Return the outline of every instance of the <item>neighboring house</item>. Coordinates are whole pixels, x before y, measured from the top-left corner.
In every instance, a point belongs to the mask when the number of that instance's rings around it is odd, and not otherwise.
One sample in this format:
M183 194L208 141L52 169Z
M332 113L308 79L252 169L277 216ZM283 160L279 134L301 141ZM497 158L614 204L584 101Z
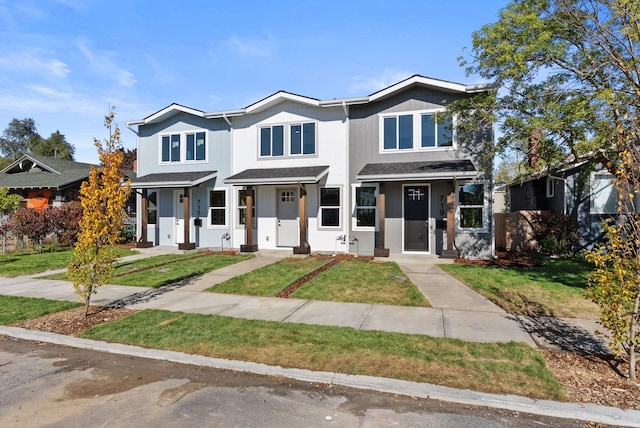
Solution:
M480 151L479 146L464 149L447 129L447 124L436 124L434 113L445 109L445 103L481 91L492 90L487 86L468 86L417 76L413 77L366 97L320 100L281 91L242 109L208 113L174 104L142 120L129 122L128 128L138 127L138 177L132 186L140 191L140 229L140 245L178 245L182 248L227 246L245 251L261 249L288 249L301 254L312 252L351 253L385 256L392 252L442 255L484 258L492 256L491 176L473 153ZM203 147L200 158L193 147Z
M547 171L538 173L508 185L510 212L527 211L549 211L561 214L567 214L575 220L581 247L590 249L602 236L602 221L616 214L618 195L615 185L615 177L594 161L587 160L571 164L567 166L554 168L552 172Z
M19 194L24 198L26 207L40 209L47 206L59 206L68 201L77 200L81 183L87 179L93 166L89 164L34 155L25 155L0 171L0 187L9 187L10 193Z

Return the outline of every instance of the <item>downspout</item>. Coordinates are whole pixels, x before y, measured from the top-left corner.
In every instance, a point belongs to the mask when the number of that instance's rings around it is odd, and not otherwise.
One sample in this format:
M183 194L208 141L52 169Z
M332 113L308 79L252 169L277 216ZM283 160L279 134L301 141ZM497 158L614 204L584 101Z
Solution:
M139 136L138 130L135 130L135 129L130 126L132 125L126 124L127 128L133 132L136 136Z
M231 161L229 175L233 175L233 170L234 166L233 162L234 158L233 153L234 152L233 137L234 136L232 123L226 115L226 113L223 113L222 117L228 125L230 134L229 143L229 152ZM236 219L233 213L237 213L237 209L233 209L232 212L231 219L229 248L236 248L234 245L234 237L235 237L233 225ZM236 190L236 187L232 185L230 189L232 193L230 200L232 204L237 202L233 194ZM244 226L252 228L250 234L253 234L252 224ZM253 191L257 193L257 189ZM240 249L240 246L236 247ZM256 223L257 225L257 218Z
M223 113L222 116L222 118L226 121L230 128L232 128L232 124L228 117L227 118L226 113Z
M345 195L343 197L343 201L347 202L343 213L345 228L345 237L351 237L351 206L350 202L352 197L351 192L351 184L350 152L350 139L349 116L349 111L345 101L343 101L342 106L345 116L346 147L345 160L346 164L345 167L347 172L346 177ZM345 239L345 254L350 254L350 248L349 239Z

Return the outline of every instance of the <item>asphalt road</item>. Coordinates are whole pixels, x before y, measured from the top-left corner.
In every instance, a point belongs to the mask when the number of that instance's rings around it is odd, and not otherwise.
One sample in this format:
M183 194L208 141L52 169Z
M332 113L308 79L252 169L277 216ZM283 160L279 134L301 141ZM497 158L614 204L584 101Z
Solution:
M130 426L181 427L387 427L393 426L410 427L585 427L586 423L512 412L446 403L442 402L289 380L114 354L21 340L0 336L0 427L78 427L93 426L126 427Z

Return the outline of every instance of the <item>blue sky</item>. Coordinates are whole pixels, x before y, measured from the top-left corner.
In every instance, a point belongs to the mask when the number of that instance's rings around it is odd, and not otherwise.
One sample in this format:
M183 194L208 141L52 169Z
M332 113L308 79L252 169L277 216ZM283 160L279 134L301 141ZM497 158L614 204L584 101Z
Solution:
M415 74L463 83L480 83L478 76L467 76L456 60L471 43L471 32L497 20L499 10L507 5L507 0L455 0L446 2L433 0L355 1L344 0L306 1L185 1L179 2L116 0L0 0L0 133L13 118L33 118L41 135L45 138L58 129L76 149L76 161L97 162L93 138L104 139L108 134L102 123L110 105L116 107L116 121L121 128L123 145L135 149L135 135L125 127L125 122L143 118L174 102L205 111L219 111L244 107L280 90L321 99L366 95Z

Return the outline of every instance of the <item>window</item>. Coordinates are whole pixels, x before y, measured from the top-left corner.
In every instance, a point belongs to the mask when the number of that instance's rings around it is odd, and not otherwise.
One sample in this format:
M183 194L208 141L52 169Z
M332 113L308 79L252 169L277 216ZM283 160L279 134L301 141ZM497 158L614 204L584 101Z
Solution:
M402 116L384 117L384 150L399 149L413 149L413 115L400 115Z
M209 226L226 226L226 190L209 190Z
M340 227L340 188L320 188L320 205L319 209L320 213L320 227Z
M613 175L606 173L593 173L591 179L590 214L613 214L617 212L618 198L618 192L615 186L615 178Z
M549 198L553 198L555 195L555 179L551 177L547 177L546 180L546 197Z
M453 147L453 124L451 120L444 121L440 123L437 118L437 112L431 112L417 111L394 115L387 115L381 116L380 127L381 142L380 145L381 151L405 151L449 147Z
M438 122L435 114L421 114L421 147L448 147L452 146L452 137L451 133L452 129L452 122L449 120L441 124Z
M260 128L260 157L277 156L284 156L284 125L278 125L276 126Z
M153 225L157 224L157 190L149 190L147 196L147 224L149 225L153 224Z
M206 131L199 131L197 132L191 132L180 134L161 135L161 153L160 158L162 163L206 161Z
M187 161L200 160L205 160L205 132L198 132L196 133L186 134L186 157L185 157Z
M488 223L486 216L487 209L486 208L485 184L481 183L466 183L458 185L457 193L458 203L458 224L460 229L475 230L486 230Z
M246 198L247 194L247 190L243 189L238 189L238 224L242 226L246 225L246 217L247 203ZM256 220L255 209L256 205L255 190L251 190L252 200L252 227L255 228L256 226Z
M290 125L290 155L298 155L302 154L304 155L315 154L315 123L311 122L312 123L296 124Z
M360 228L375 228L377 217L377 187L362 186L358 187L354 187L355 191L355 207L354 209L355 227Z

